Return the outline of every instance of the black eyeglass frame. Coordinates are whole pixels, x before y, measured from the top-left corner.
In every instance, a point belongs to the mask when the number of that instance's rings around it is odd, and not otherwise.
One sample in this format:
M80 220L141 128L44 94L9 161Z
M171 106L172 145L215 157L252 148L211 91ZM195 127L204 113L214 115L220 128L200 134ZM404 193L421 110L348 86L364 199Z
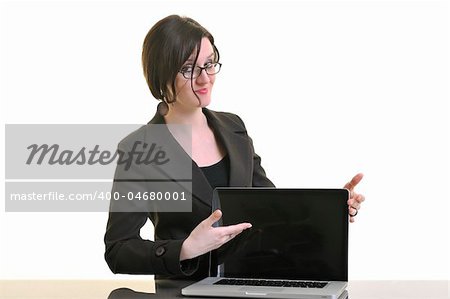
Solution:
M222 64L223 63L217 62L213 62L215 63L210 63L203 67L198 66L194 66L192 69L191 75L190 76L186 75L186 73L187 71L180 70L179 73L181 73L185 79L194 79L198 78L201 74L204 69L207 75L214 75L220 72ZM215 70L218 64L219 68L219 69L213 73L212 74L208 72L208 68L212 66L211 65L215 66L212 68ZM193 76L195 67L196 68L200 69L200 71L197 76Z

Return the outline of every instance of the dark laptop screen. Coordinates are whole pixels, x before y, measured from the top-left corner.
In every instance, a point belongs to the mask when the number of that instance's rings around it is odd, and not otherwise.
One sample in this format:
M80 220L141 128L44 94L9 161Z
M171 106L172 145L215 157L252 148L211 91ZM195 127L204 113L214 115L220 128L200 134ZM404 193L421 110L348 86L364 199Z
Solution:
M228 225L244 222L252 223L252 228L245 231L231 241L212 253L212 275L216 276L217 270L225 277L254 278L270 278L312 280L327 280L348 281L348 191L344 189L291 189L257 188L239 189L229 188L219 188L214 191L213 204L213 209L220 207L223 213L220 225ZM220 265L218 270L214 265Z

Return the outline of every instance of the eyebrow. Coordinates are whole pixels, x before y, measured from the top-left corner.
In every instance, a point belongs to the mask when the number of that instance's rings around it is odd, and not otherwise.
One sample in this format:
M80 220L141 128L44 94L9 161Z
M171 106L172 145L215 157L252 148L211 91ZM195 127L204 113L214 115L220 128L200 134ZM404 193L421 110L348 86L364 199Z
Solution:
M193 62L195 57L191 57L185 62L188 63L189 62ZM207 57L208 59L214 57L215 55L214 51L213 53L212 53Z

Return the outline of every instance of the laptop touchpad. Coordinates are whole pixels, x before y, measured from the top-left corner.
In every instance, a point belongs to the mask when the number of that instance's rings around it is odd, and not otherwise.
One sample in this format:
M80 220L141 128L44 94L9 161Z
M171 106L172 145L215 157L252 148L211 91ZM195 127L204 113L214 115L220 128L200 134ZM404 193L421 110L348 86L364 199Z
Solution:
M259 287L243 287L238 290L241 291L248 293L255 294L264 294L278 292L282 292L284 291L283 288L278 288L280 287L275 288Z

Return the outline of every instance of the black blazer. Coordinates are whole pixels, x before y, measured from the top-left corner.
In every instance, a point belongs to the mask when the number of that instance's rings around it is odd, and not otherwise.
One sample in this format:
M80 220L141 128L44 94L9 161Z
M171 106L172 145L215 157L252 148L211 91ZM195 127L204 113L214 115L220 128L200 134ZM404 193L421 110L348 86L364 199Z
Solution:
M211 214L212 187L196 163L192 160L192 212L110 212L104 239L106 247L105 258L108 265L113 273L142 274L155 274L160 278L181 278L198 279L208 276L208 261L207 254L192 260L180 262L179 257L182 244L194 228ZM261 166L261 160L254 150L251 138L247 134L244 124L238 116L230 113L212 111L204 107L203 111L211 128L224 146L229 157L230 167L229 185L240 187L274 187L273 183L267 178L264 170ZM140 236L140 230L149 218L153 222L155 229L155 241L143 240ZM145 137L148 126L144 126L122 140L119 144L118 149L129 148L129 141ZM148 124L165 124L164 118L157 113ZM127 190L118 190L116 181L113 186L113 192L127 192Z

